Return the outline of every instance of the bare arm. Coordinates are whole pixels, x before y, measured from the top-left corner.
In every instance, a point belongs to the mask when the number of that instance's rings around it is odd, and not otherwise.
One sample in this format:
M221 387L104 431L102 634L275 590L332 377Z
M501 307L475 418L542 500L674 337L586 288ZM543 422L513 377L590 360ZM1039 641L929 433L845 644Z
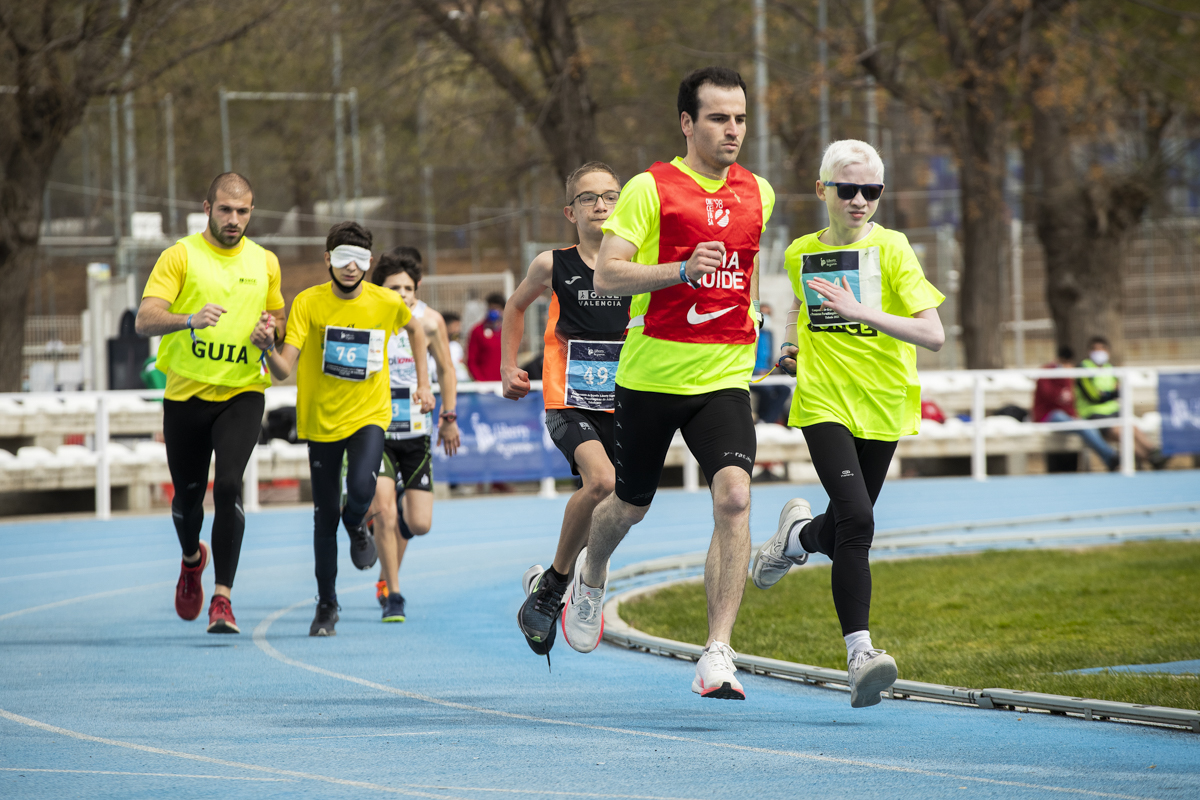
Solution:
M831 309L848 321L863 323L898 340L920 346L935 352L940 350L945 340L945 334L936 308L930 308L918 312L911 317L898 316L864 306L854 296L847 279L843 278L843 285L834 284L820 277L807 281L808 286L825 298L821 306Z
M675 285L680 283L680 263L644 265L632 261L638 250L636 245L614 234L605 234L598 254L594 279L595 291L599 294L626 296L649 292ZM724 242L703 242L698 245L686 263L685 272L694 283L704 275L713 273L720 267L725 254Z
M426 311L426 318L435 314L435 323L429 337L430 343L430 352L435 360L442 397L442 414L455 413L456 403L457 380L450 353L448 334L444 319L441 314L431 309ZM461 440L456 421L444 418L439 420L438 439L448 456L455 455Z
M552 284L553 255L551 251L541 252L531 263L528 272L506 304L503 317L501 340L501 368L503 395L506 399L517 400L526 396L531 389L527 371L519 368L516 361L524 331L525 310Z
M199 311L192 314L176 314L169 311L170 305L164 298L146 297L140 303L135 322L135 329L138 334L144 336L161 336L189 328L189 320L191 329L199 330L216 324L226 310L216 304L207 304Z
M417 387L415 396L423 413L433 409L435 405L429 378L427 359L414 357L414 364L417 375ZM423 327L417 319L411 317L404 327L409 336L414 354L422 354L426 352L428 347L428 341Z

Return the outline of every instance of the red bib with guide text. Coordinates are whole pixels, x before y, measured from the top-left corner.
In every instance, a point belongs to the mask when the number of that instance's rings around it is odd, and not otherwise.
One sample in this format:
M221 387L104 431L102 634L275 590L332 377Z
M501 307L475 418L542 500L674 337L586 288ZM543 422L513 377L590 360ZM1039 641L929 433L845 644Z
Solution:
M686 261L701 242L722 241L727 249L721 268L697 281L697 288L682 283L652 292L644 321L644 334L655 338L680 342L714 344L747 344L755 342L755 329L750 317L750 286L763 224L763 210L758 182L752 173L736 164L731 166L724 184L714 193L706 192L694 179L673 165L657 162L648 170L654 176L660 201L660 236L658 264Z

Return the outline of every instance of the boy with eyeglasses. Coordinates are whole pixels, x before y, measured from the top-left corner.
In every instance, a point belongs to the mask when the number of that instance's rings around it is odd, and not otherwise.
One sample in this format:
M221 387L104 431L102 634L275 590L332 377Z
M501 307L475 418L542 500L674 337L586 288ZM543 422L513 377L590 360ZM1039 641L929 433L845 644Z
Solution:
M945 297L926 280L907 237L871 222L883 190L884 166L873 146L855 139L833 142L825 151L815 192L827 207L830 227L795 240L784 255L795 298L785 336L794 331L795 341L784 343L781 367L798 378L788 425L802 428L815 469L831 501L826 511L814 519L808 503L800 497L787 502L781 513L776 534L760 549L752 568L753 582L762 590L776 584L793 565L804 565L810 553L821 552L832 559L831 591L847 648L852 708L876 705L898 677L894 659L872 645L869 629L871 578L868 556L874 533L873 509L900 437L919 431L921 392L916 369L916 345L938 352L945 340L937 309Z
M582 484L566 504L556 555L549 569L536 564L526 571L522 583L526 598L518 613L519 626L533 652L547 656L555 640L557 618L574 564L586 543L595 506L612 492L614 483L613 414L617 362L628 319L629 297L599 295L594 289L593 278L604 225L619 198L620 184L612 168L600 162L587 162L567 178L564 216L576 226L579 245L538 254L506 307L503 320L501 369L504 397L517 401L531 390L528 373L516 365L523 333L525 309L548 288L552 294L544 341L543 389L547 429Z

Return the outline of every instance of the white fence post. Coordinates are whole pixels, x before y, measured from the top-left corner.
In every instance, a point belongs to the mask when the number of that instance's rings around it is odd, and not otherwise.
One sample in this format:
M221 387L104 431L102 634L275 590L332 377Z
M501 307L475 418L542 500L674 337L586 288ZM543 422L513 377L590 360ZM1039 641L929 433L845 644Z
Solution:
M985 407L984 385L985 377L983 373L976 372L974 378L972 412L971 417L973 429L972 466L972 478L977 481L985 481L987 477L985 423L986 412Z
M554 477L542 477L540 484L539 496L545 498L553 498L557 496L556 484Z
M695 492L699 491L699 465L689 449L685 448L683 467L683 487L686 492Z
M1121 434L1120 470L1123 475L1129 477L1134 475L1136 469L1134 439L1133 387L1131 381L1133 370L1126 368L1120 370L1121 389L1120 400Z
M107 396L100 392L97 397L94 442L97 456L95 497L96 515L98 519L106 520L111 518L111 493L109 451L109 414Z
M256 444L248 462L244 475L243 498L243 511L248 512L257 512L261 511L259 491L259 478L258 455L260 446Z

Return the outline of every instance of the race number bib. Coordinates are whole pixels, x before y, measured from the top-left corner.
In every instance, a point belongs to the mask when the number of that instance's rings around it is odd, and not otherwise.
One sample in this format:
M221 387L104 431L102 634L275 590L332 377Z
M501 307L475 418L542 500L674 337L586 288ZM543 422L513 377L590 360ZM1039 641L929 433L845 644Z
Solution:
M564 404L571 407L595 410L610 410L614 408L617 369L622 345L622 341L593 341L571 340L567 344L567 360Z
M391 402L392 418L386 433L391 434L426 433L426 415L421 412L419 405L411 395L411 389L407 387L391 388Z
M840 250L822 253L804 254L802 258L802 273L800 277L811 325L815 328L847 325L848 321L832 310L821 306L825 298L808 286L807 282L818 276L844 288L843 277L847 282L856 299L865 306L878 310L882 310L882 280L878 246L859 250Z
M361 329L332 326L327 326L325 332L323 363L323 374L350 381L364 381L370 375L382 369L384 362L385 331L378 329Z

